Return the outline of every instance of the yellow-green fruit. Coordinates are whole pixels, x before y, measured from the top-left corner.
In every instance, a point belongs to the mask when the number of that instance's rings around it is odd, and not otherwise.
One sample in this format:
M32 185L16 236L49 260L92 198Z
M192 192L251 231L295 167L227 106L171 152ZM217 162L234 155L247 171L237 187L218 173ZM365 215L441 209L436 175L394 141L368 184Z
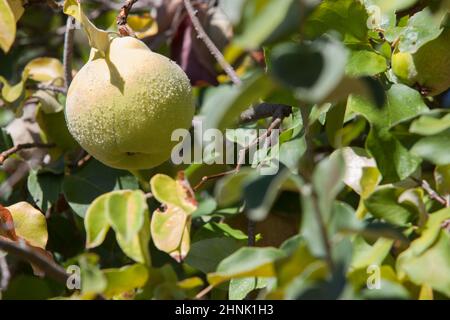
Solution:
M417 71L417 81L422 86L429 89L432 96L437 95L447 90L450 86L450 28L445 28L438 38L427 43L423 46L413 55L415 67Z
M439 37L423 45L417 52L413 54L402 52L394 54L392 58L392 70L397 77L408 85L412 85L416 83L428 90L428 95L435 96L447 90L450 86L450 28L446 28L442 32Z
M179 141L171 141L171 135L174 130L181 128L186 129L190 127L194 112L194 107L190 83L182 69L168 58L153 52L142 42L132 37L123 37L112 40L107 58L93 58L75 75L68 92L66 106L66 116L69 130L82 147L100 161L112 167L123 169L143 169L157 166L169 158L173 147Z
M417 72L414 63L413 56L409 53L400 52L393 55L391 63L392 63L392 69L396 76L406 83L412 85L415 81L416 75L417 77Z

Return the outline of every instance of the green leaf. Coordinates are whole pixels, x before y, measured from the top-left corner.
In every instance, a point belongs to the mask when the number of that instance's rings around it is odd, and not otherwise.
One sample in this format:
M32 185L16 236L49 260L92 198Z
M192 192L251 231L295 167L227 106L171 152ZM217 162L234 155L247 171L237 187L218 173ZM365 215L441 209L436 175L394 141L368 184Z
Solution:
M107 285L106 278L101 271L98 266L98 256L94 254L87 254L85 253L78 257L79 264L81 271L81 290L83 294L88 295L92 295L99 294L103 292Z
M237 240L247 240L248 236L242 231L238 229L235 229L230 226L226 223L220 222L222 223L210 222L202 226L202 229L206 230L233 238Z
M261 289L267 286L267 278L263 278L259 277L258 278L252 277L244 278L231 279L229 286L229 300L242 300L252 291L256 289Z
M61 191L61 187L63 179L63 175L56 175L50 172L40 172L37 170L31 170L28 176L27 186L30 193L33 199L39 208L45 213L52 205L52 204L56 203L59 197Z
M381 238L371 245L366 242L362 236L357 236L354 240L354 248L352 260L351 264L352 272L355 272L361 269L365 271L368 266L372 265L376 265L380 266L388 255L393 245L394 241L390 239Z
M322 102L337 86L343 78L347 59L347 52L341 43L327 38L323 38L310 43L303 43L299 44L291 43L284 43L273 48L270 58L269 71L276 79L285 85L294 89L297 97L305 101L317 103Z
M338 31L344 38L344 42L349 43L368 43L368 31L367 22L369 17L364 7L360 1L348 0L341 0L337 1L331 0L325 0L314 10L307 20L304 31L307 36L311 38L315 38L325 33L330 30Z
M116 239L123 252L129 257L135 261L150 266L151 264L151 259L148 246L151 236L150 227L150 223L149 219L148 214L144 214L144 221L142 227L138 233L130 241L126 241L122 238L120 234L116 234Z
M436 188L438 193L443 195L447 195L447 197L450 193L450 164L448 165L440 166L436 166L434 173L435 180L436 184Z
M95 199L89 207L85 215L84 224L86 232L86 248L93 248L98 246L102 244L110 227L108 219L107 207L108 193Z
M366 140L366 148L375 159L377 163L377 166L382 175L384 184L385 183L400 181L408 177L415 172L421 163L421 159L407 150L387 129L380 129L377 127L372 127Z
M242 196L244 185L244 183L252 178L254 174L254 170L247 168L243 168L235 174L226 176L217 182L215 189L215 199L217 200L218 206L222 207L226 207L234 204L240 200Z
M244 196L248 218L255 221L260 221L266 218L283 184L292 175L288 168L281 167L276 175L262 175L246 184L244 188Z
M146 283L149 275L147 269L144 265L140 264L135 264L130 266L126 266L119 269L106 269L102 270L107 282L107 285L103 293L104 296L109 298L125 293L127 293L137 288L143 287Z
M53 93L52 95L47 91L43 90L39 90L34 93L33 92L33 97L37 98L39 101L40 107L43 111L44 112L48 114L54 113L61 112L64 108L61 103L57 100Z
M325 221L328 220L333 203L338 194L343 187L343 179L345 172L345 164L343 156L340 152L337 152L319 163L314 171L312 179L314 188L318 198L318 202L321 215L324 217Z
M429 8L424 8L426 9L420 11L415 14L408 20L408 25L401 31L400 37L399 48L401 52L405 52L414 53L422 46L428 42L435 39L439 36L442 31L440 28L439 23L436 23L434 17Z
M44 249L45 249L48 239L47 225L45 217L41 212L37 210L27 202L20 202L5 208L9 210L13 218L15 230L16 234L20 237L26 240L30 245Z
M368 198L364 200L364 204L369 212L375 217L386 221L393 224L402 226L412 221L412 219L416 217L416 212L408 205L399 201L399 198L403 191L402 189L389 187L385 187L376 191Z
M271 80L263 72L255 72L246 79L245 78L240 86L223 85L208 91L208 93L203 104L201 114L205 117L204 124L204 129L213 128L222 130L231 128L239 119L239 115L253 104L269 95L274 86Z
M343 178L343 182L361 196L366 197L373 191L380 181L380 174L376 166L376 162L364 149L356 147L346 147L341 149L340 148L345 164L345 173Z
M421 157L426 160L431 162L437 165L445 165L450 164L450 129L443 132L432 136L428 136L421 139L411 148L411 153Z
M134 191L128 190L116 191L109 194L108 199L106 203L107 207L107 217L110 225L121 238L126 242L130 242L137 234L142 227L144 222L144 216L148 214L148 210L145 196L143 192L139 190Z
M424 253L437 239L442 228L442 223L446 220L450 218L450 208L446 208L430 214L427 221L425 225L421 230L421 237L415 240L410 248L416 255L420 255Z
M16 22L14 14L7 0L0 0L0 48L6 53L8 52L12 45L14 41L16 32Z
M91 203L99 196L110 191L122 189L136 189L139 187L136 178L128 172L111 168L104 165L94 159L90 159L81 169L75 171L70 175L65 175L63 183L63 192L70 206L80 217L84 217L86 211Z
M440 230L434 244L425 251L421 253L415 253L415 245L421 238L413 242L408 250L405 251L398 257L396 266L399 273L399 277L403 278L407 278L417 285L428 285L435 290L444 294L448 297L450 297L450 274L447 272L450 268L450 234L444 230Z
M262 4L262 7L256 15L252 15L245 25L243 33L235 38L235 42L237 46L250 50L258 49L262 44L266 44L272 42L297 30L300 24L301 20L299 17L300 6L297 0L270 0L268 1L259 1L259 4L255 3L247 2L247 6L257 6Z
M274 264L275 261L285 256L282 250L269 247L263 248L245 247L240 249L222 261L218 266L216 272L208 274L208 280L211 285L215 286L225 281L227 281L233 278L242 278L254 276L257 277L270 277L275 275Z
M348 100L347 107L348 112L352 111L362 115L374 126L386 129L391 127L398 123L412 118L424 112L428 111L428 108L423 101L419 92L403 84L394 84L387 92L386 104L381 108L376 107L366 99L359 96L352 95Z
M148 210L145 197L142 191L123 190L107 193L95 199L89 207L86 214L84 222L87 235L86 244L86 248L93 248L102 244L111 225L116 233L116 239L123 252L132 259L138 262L150 265L150 258L148 250L148 244L150 240L150 226L148 214Z
M427 135L425 136L434 135L440 133L450 128L450 114L447 114L441 118L434 117L425 115L413 121L409 129L410 132L422 135Z
M205 239L192 243L190 250L185 260L188 265L205 273L207 273L215 271L219 263L224 259L232 254L242 246L242 243L232 238L223 237L221 238L211 238Z
M352 77L369 76L373 76L380 73L384 72L387 68L387 64L386 59L382 56L372 51L364 50L357 51L351 51L351 53L345 69L346 74Z

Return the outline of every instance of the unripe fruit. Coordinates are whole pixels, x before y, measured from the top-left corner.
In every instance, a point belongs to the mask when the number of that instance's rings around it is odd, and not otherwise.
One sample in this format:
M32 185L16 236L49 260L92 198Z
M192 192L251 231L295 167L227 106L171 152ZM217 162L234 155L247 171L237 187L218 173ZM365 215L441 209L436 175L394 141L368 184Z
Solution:
M442 32L439 37L423 45L417 52L413 54L401 52L397 53L392 56L392 69L394 73L400 80L409 85L418 84L422 87L427 89L429 95L434 96L446 91L450 86L450 28L445 28Z
M417 80L419 84L429 89L432 96L437 95L447 90L450 86L450 28L445 28L437 39L435 39L427 43L418 50L414 55L414 63L417 70Z
M395 75L404 82L410 85L414 84L415 79L417 75L417 72L414 63L413 56L409 53L400 52L393 55L391 63L392 63L392 69Z
M174 130L180 128L186 129L190 127L194 112L194 107L190 83L186 75L180 67L166 57L153 52L141 41L131 37L112 39L107 58L93 58L75 75L68 92L66 107L66 117L69 130L82 147L100 161L112 167L123 169L142 169L154 167L164 162L170 157L171 151L177 141L171 142L171 135Z

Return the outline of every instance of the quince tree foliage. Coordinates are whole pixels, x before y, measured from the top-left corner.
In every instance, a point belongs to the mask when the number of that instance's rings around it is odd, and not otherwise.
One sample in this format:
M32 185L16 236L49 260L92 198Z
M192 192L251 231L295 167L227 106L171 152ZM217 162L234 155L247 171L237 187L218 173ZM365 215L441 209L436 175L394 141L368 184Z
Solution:
M0 0L0 295L2 299L341 299L450 299L450 36L449 1L323 0L152 1ZM215 132L216 140L204 132Z

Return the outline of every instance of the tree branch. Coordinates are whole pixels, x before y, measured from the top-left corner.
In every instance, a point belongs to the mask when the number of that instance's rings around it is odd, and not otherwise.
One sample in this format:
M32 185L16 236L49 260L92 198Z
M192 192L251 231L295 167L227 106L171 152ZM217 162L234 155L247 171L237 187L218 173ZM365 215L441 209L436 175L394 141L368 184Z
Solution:
M54 143L47 144L43 143L25 143L23 144L19 144L7 150L3 151L0 155L0 165L2 165L6 159L10 157L12 155L20 151L25 149L36 148L51 148L56 147Z
M246 123L265 118L270 117L276 118L283 117L283 118L289 116L292 112L292 107L287 105L281 104L262 103L256 106L253 106L241 113L240 118L240 123Z
M3 291L7 289L9 282L11 274L7 263L6 258L5 256L0 256L0 272L1 276L0 281L0 291Z
M66 28L64 41L63 58L64 74L65 86L67 92L72 80L72 68L73 48L74 28L75 20L72 16L68 16L66 23Z
M125 4L122 6L116 19L116 22L118 26L118 30L121 36L128 36L132 34L132 30L128 27L127 23L127 19L130 11L133 6L138 0L126 0Z
M44 255L39 253L31 248L24 242L14 242L1 237L0 238L0 249L16 256L21 259L31 263L37 267L45 272L45 274L57 281L65 284L68 278L68 275L64 269Z
M442 196L435 191L426 180L420 180L415 178L411 178L415 181L425 190L430 197L432 199L438 202L443 205L443 206L448 207L450 206L450 203Z
M58 86L53 85L49 85L41 83L38 83L34 85L28 85L27 88L31 89L35 89L42 90L51 91L59 93L66 94L66 88Z
M309 120L310 110L307 109L307 106L301 105L300 109L303 125L304 136L306 143L306 149L305 153L303 157L304 165L302 172L305 180L311 183L312 174L314 167L314 156L313 143L310 131L310 125ZM334 269L334 265L332 257L332 249L330 240L328 234L324 219L320 209L316 192L311 185L311 195L310 195L313 207L314 215L317 223L319 227L319 230L325 250L325 257L328 267L332 270Z
M230 78L235 85L240 85L241 81L232 66L226 61L224 57L220 51L209 37L202 26L196 15L196 12L191 4L190 0L184 0L184 5L194 27L197 33L199 38L203 41L210 52Z

